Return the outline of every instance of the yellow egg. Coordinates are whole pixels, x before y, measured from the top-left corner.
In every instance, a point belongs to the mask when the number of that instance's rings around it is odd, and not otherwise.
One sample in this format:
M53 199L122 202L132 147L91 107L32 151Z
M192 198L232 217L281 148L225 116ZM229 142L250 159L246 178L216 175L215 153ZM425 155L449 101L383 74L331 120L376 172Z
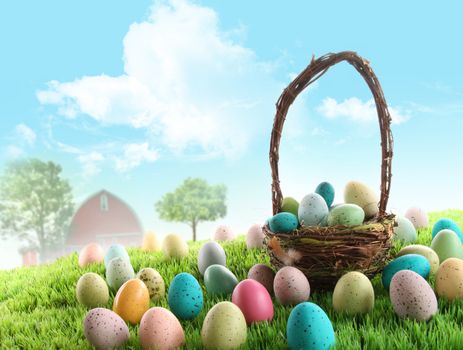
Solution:
M140 321L143 315L149 308L150 297L149 296L149 292L145 284L140 279L130 279L120 287L114 299L113 306L113 311L119 315L125 321L134 324L138 324Z
M143 238L142 250L146 251L147 252L157 252L161 250L161 245L159 240L156 234L152 231L147 231Z
M176 234L168 234L164 239L162 248L165 256L168 258L182 258L187 256L189 248L187 244L184 239L180 236Z
M436 276L435 284L436 288L436 292L439 297L443 297L449 300L459 299L463 299L463 260L456 258L448 258L440 265L437 271Z
M378 203L379 201L377 193L363 183L356 181L351 181L345 186L344 197L345 203L349 203L358 205L364 210L366 218L370 218L377 214L378 210Z
M344 312L348 314L359 314L371 312L374 307L375 296L373 287L369 279L363 274L357 271L353 271L347 273L340 278L336 284L332 297L333 307L336 312Z

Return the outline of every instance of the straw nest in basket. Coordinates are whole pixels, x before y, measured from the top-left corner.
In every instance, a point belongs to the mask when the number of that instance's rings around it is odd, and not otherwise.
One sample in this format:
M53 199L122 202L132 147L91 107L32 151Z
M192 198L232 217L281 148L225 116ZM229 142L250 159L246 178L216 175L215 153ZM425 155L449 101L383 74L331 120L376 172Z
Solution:
M352 227L338 225L334 226L302 226L293 232L287 233L272 232L267 224L263 228L266 244L272 263L278 268L288 264L298 268L307 276L313 289L331 289L342 275L348 271L359 271L370 277L381 271L388 259L393 234L394 216L385 213L390 190L392 151L393 142L390 127L391 119L380 84L369 63L354 52L331 53L312 60L308 67L295 78L283 92L277 102L270 147L270 162L272 174L272 194L273 214L280 213L283 198L280 186L278 166L279 156L279 146L284 122L289 108L299 94L308 86L327 72L330 67L340 62L345 61L352 65L364 79L372 92L376 104L381 138L381 176L380 197L378 205L378 213L372 218L360 225Z

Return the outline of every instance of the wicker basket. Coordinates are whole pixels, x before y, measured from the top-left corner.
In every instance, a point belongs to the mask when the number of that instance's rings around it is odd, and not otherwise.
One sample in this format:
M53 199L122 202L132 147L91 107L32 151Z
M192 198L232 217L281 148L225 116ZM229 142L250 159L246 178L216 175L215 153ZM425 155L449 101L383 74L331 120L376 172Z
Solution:
M343 61L350 63L361 75L368 85L374 97L380 126L382 155L381 172L381 192L379 204L379 211L376 217L360 226L355 227L335 226L325 227L315 226L303 227L289 234L273 233L266 224L263 228L267 248L273 263L278 269L285 265L293 265L302 271L308 278L313 290L331 290L339 278L347 271L359 271L370 277L382 270L388 258L392 240L394 216L386 214L386 208L389 195L391 176L391 166L393 141L390 126L391 119L379 81L367 61L354 52L347 52L330 53L317 59L313 58L308 67L295 78L283 92L277 102L270 147L270 162L272 174L272 190L273 214L277 213L281 210L282 196L280 186L278 166L280 141L283 125L289 108L296 98L304 89L323 75L332 66Z

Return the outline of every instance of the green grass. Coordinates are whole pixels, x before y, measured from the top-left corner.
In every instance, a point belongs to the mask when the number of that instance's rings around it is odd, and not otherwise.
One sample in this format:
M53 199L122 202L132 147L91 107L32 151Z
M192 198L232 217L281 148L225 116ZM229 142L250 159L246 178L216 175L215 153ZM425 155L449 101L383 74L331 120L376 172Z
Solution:
M82 321L88 310L77 303L75 296L75 286L78 279L83 273L92 271L104 276L104 266L94 266L87 268L79 268L77 261L77 253L49 265L0 272L0 349L91 349L83 334ZM333 323L336 335L336 349L463 349L463 300L450 303L444 300L439 300L439 313L430 322L422 323L399 319L393 311L387 292L382 287L378 275L373 281L376 297L374 312L365 316L350 317L334 313L331 306L331 293L311 294L311 300L319 305L326 311ZM243 349L287 349L285 336L286 332L286 324L291 308L281 306L275 301L275 316L272 322L253 325L248 328L248 340ZM162 254L145 253L137 249L129 250L131 260L136 271L144 267L152 267L158 270L168 284L176 274L184 271L192 273L202 283L196 263L197 255L201 242L190 243L190 256L179 262L168 262L163 260ZM244 239L240 238L235 242L222 244L226 252L228 267L241 279L246 278L249 268L259 262L268 262L268 258L263 251L250 251L246 249ZM205 292L205 305L200 315L194 321L182 321L186 337L185 349L202 349L200 331L204 317L209 309L222 299L209 297ZM441 217L450 217L463 226L463 211L452 210L429 215L431 224ZM130 325L130 338L123 349L139 349L138 328ZM429 245L431 241L431 229L424 229L419 232L418 243ZM155 304L168 308L167 300ZM106 308L112 308L113 294ZM397 245L394 250L401 249Z

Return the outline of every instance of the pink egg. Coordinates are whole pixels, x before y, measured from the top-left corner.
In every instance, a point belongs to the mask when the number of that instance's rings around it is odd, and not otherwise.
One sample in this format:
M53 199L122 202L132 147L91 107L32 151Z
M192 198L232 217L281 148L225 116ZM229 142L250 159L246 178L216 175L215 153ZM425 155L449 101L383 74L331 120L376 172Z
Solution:
M282 305L295 305L308 300L310 296L310 284L306 277L301 271L294 267L286 266L278 271L274 279L274 283L273 287L276 298Z
M265 287L257 281L250 279L245 279L238 284L235 288L232 295L232 302L240 308L245 317L247 324L249 325L254 322L272 320L274 312L272 301L270 295Z
M104 258L104 253L102 248L99 244L95 243L91 243L87 245L81 250L78 261L79 265L79 266L83 267L88 265L92 263L99 263L103 262Z
M139 330L140 344L144 350L153 349L166 350L180 348L185 341L185 337L183 329L179 321L171 311L161 307L154 307L146 311L141 320Z
M117 348L123 345L129 338L129 330L123 319L118 315L112 311L104 308L96 308L89 311L86 316L83 323L83 330L86 338L95 348L100 350Z
M410 207L406 212L404 216L411 221L416 229L428 227L429 223L429 221L427 213L422 209L418 207Z
M227 226L223 225L220 225L216 230L214 236L214 240L219 241L224 241L233 240L235 237L235 235L231 228Z
M260 224L253 224L249 229L247 233L246 240L246 244L248 249L255 248L263 248L264 246L264 234L262 230L262 225Z

